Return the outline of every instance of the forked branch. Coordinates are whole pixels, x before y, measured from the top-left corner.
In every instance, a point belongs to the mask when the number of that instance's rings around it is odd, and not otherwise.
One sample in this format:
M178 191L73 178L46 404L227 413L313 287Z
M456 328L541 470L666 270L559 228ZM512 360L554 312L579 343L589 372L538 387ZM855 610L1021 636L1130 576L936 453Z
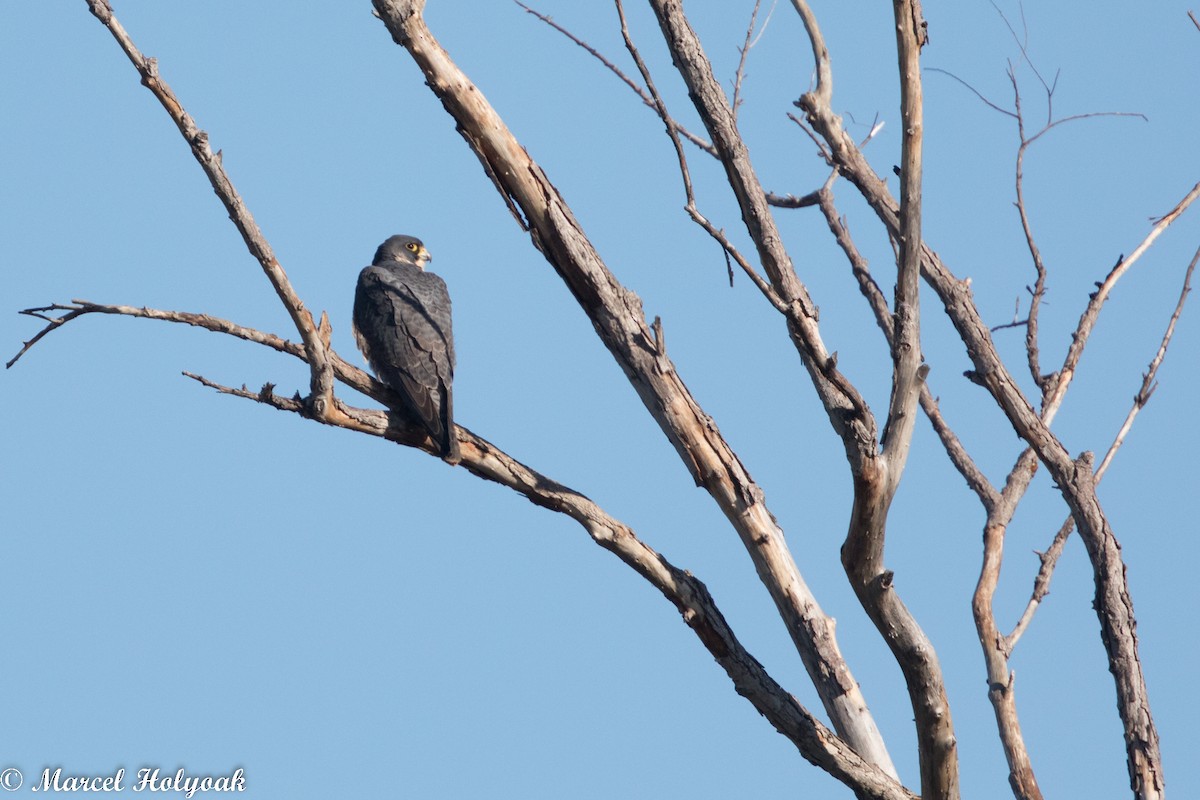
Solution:
M1158 348L1148 367L1130 408L1118 431L1096 470L1095 480L1097 484L1101 481L1129 433L1136 418L1149 401L1157 387L1157 373L1164 360L1178 321L1191 291L1191 280L1200 257L1199 248L1187 267L1181 292ZM1010 634L1004 638L1003 646L1007 652L1011 652L1027 628L1040 604L1048 593L1053 572L1067 539L1074 528L1074 518L1068 517L1060 527L1046 551L1039 554L1040 567L1034 582L1033 592L1026 608Z
M310 356L309 362L311 373L309 400L316 414L335 413L332 403L333 377L325 344L319 331L317 322L303 304L250 212L230 180L223 166L220 152L213 153L210 147L208 134L200 129L166 82L160 76L156 59L146 57L140 52L114 14L108 0L87 0L90 10L108 29L139 73L143 84L152 92L175 123L229 214L251 254L259 263L279 298L291 317Z
M987 106L1015 120L1019 141L1015 162L1015 204L1025 241L1033 263L1035 279L1030 291L1030 308L1024 320L994 327L992 331L1013 327L1025 327L1026 358L1032 379L1042 392L1044 400L1055 388L1056 374L1043 374L1040 363L1039 322L1041 305L1047 289L1048 270L1035 239L1025 197L1024 170L1025 156L1032 145L1054 129L1071 122L1104 117L1135 117L1145 121L1146 117L1142 113L1113 111L1082 113L1055 119L1053 113L1054 94L1057 81L1048 84L1031 60L1024 37L1019 36L1006 16L1001 12L1001 16L1021 51L1022 59L1034 73L1044 90L1047 119L1043 127L1031 134L1027 133L1025 113L1016 69L1010 62L1007 73L1013 94L1013 105L1010 110L989 99L967 81L947 70L934 68L930 71L948 76L970 91Z
M841 552L843 566L857 597L892 652L904 676L914 714L923 797L954 800L960 792L956 738L941 667L934 647L901 599L883 559L888 514L906 464L926 369L921 363L919 291L922 237L921 233L923 113L920 54L927 37L918 1L895 0L893 4L901 98L902 140L900 178L899 230L893 234L897 251L897 277L890 340L893 363L892 390L878 458L872 459L871 468L854 474L854 500L848 533ZM814 21L804 20L817 53L820 32ZM827 76L832 74L827 53L822 60Z
M987 389L1019 436L1029 443L1049 471L1072 512L1091 560L1096 588L1095 610L1100 621L1103 641L1117 688L1118 709L1124 724L1131 786L1140 798L1160 798L1163 784L1158 738L1137 650L1136 626L1118 544L1098 500L1087 459L1073 459L1024 396L996 350L989 331L972 299L969 282L957 279L928 246L923 246L922 272L928 284L935 289L973 364L972 377ZM900 236L899 207L888 189L847 134L827 101L815 92L808 92L797 103L806 113L806 120L824 140L836 165L860 193L893 237ZM1183 203L1164 219L1158 233L1182 211Z

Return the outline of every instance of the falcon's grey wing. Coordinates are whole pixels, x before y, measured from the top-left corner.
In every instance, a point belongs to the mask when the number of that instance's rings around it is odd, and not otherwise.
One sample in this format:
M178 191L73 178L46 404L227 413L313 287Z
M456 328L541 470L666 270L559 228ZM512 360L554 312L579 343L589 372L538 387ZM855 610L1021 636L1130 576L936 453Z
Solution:
M457 441L453 434L452 385L455 360L452 335L450 298L443 279L416 267L402 264L366 267L360 274L356 292L353 316L355 333L359 345L376 375L398 394L413 417L440 446L443 456L458 459Z

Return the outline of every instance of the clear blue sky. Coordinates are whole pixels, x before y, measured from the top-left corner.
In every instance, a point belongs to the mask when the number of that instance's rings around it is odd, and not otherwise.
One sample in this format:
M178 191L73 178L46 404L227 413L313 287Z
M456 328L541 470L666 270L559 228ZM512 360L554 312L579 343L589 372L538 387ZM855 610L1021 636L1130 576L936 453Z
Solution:
M184 369L227 384L305 390L308 378L298 361L192 328L118 318L87 318L49 336L4 376L0 524L4 544L1 766L102 774L147 765L213 775L244 767L251 797L849 797L849 792L809 765L741 698L668 603L569 521L425 455L216 394L181 376ZM519 230L419 74L362 1L303 10L283 2L200 4L117 2L117 14L203 128L309 308L329 310L337 350L357 362L348 320L356 272L390 233L420 234L455 298L458 421L603 506L671 560L703 578L748 648L811 709L820 706L747 557L713 503L698 490L560 282ZM654 116L594 61L512 3L430 3L429 25L559 187L613 271L661 318L678 370L764 489L880 723L906 785L918 786L910 709L896 667L848 588L837 559L849 508L849 471L780 321L743 277L730 290L719 251L687 218L671 148ZM0 40L1 344L6 359L41 326L16 310L71 298L205 312L295 338L290 323L172 124L103 28L80 1L7 4ZM1080 121L1049 134L1026 160L1030 211L1052 276L1043 325L1043 364L1058 363L1092 284L1198 181L1200 33L1177 2L1107 9L1056 1L1027 7L1030 53L1048 79L1061 69L1054 112L1140 111L1149 118ZM1100 491L1124 550L1171 796L1197 796L1195 644L1189 591L1200 546L1194 508L1200 307L1186 310L1156 392ZM964 797L1010 797L968 602L979 567L981 511L922 420L891 525L887 561L945 665L961 751ZM1044 792L1053 797L1127 797L1121 726L1091 604L1091 576L1082 547L1071 541L1048 599L1013 660L1021 719ZM943 75L926 74L926 238L960 276L969 276L986 319L1006 323L1033 277L1012 206L1013 125ZM1195 211L1175 225L1115 292L1055 428L1072 452L1108 447L1162 333L1200 230ZM810 82L808 47L790 4L780 2L750 59L740 120L766 186L778 192L809 192L826 178L812 144L785 115ZM881 175L900 159L894 48L887 5L818 4L835 69L835 107L861 137L877 114L887 124L868 152ZM887 406L887 350L815 210L779 212L787 245L821 308L824 337L877 411ZM982 2L925 2L932 40L923 63L953 71L1002 104L1012 100L1004 68L1020 54L994 7ZM997 483L1018 454L1017 441L982 390L963 381L963 349L927 295L924 345L947 416ZM1015 622L1064 505L1041 474L1012 529L999 601L1002 625ZM687 2L720 76L732 78L751 3ZM626 65L610 4L546 0L537 5ZM631 3L631 24L676 115L699 130L646 7ZM716 164L692 150L702 211L745 241ZM887 245L867 210L839 185L842 208L885 287L892 283ZM1030 117L1046 113L1034 75L1019 70ZM1021 333L997 336L1018 368Z

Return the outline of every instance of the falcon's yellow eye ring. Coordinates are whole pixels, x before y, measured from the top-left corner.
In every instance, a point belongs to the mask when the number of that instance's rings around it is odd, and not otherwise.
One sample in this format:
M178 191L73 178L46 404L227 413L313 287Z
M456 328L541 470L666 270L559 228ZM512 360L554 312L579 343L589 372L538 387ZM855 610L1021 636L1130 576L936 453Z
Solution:
M406 248L411 251L415 251L414 252L418 249L416 244L411 242L407 244L406 243Z

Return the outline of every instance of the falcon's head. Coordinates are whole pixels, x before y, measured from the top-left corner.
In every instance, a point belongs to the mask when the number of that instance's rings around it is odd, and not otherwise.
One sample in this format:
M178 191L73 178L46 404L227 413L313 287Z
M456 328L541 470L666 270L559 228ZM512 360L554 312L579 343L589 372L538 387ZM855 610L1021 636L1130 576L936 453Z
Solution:
M415 237L404 235L395 235L383 242L378 248L372 261L373 266L384 266L393 262L415 266L422 270L432 258L422 242Z

